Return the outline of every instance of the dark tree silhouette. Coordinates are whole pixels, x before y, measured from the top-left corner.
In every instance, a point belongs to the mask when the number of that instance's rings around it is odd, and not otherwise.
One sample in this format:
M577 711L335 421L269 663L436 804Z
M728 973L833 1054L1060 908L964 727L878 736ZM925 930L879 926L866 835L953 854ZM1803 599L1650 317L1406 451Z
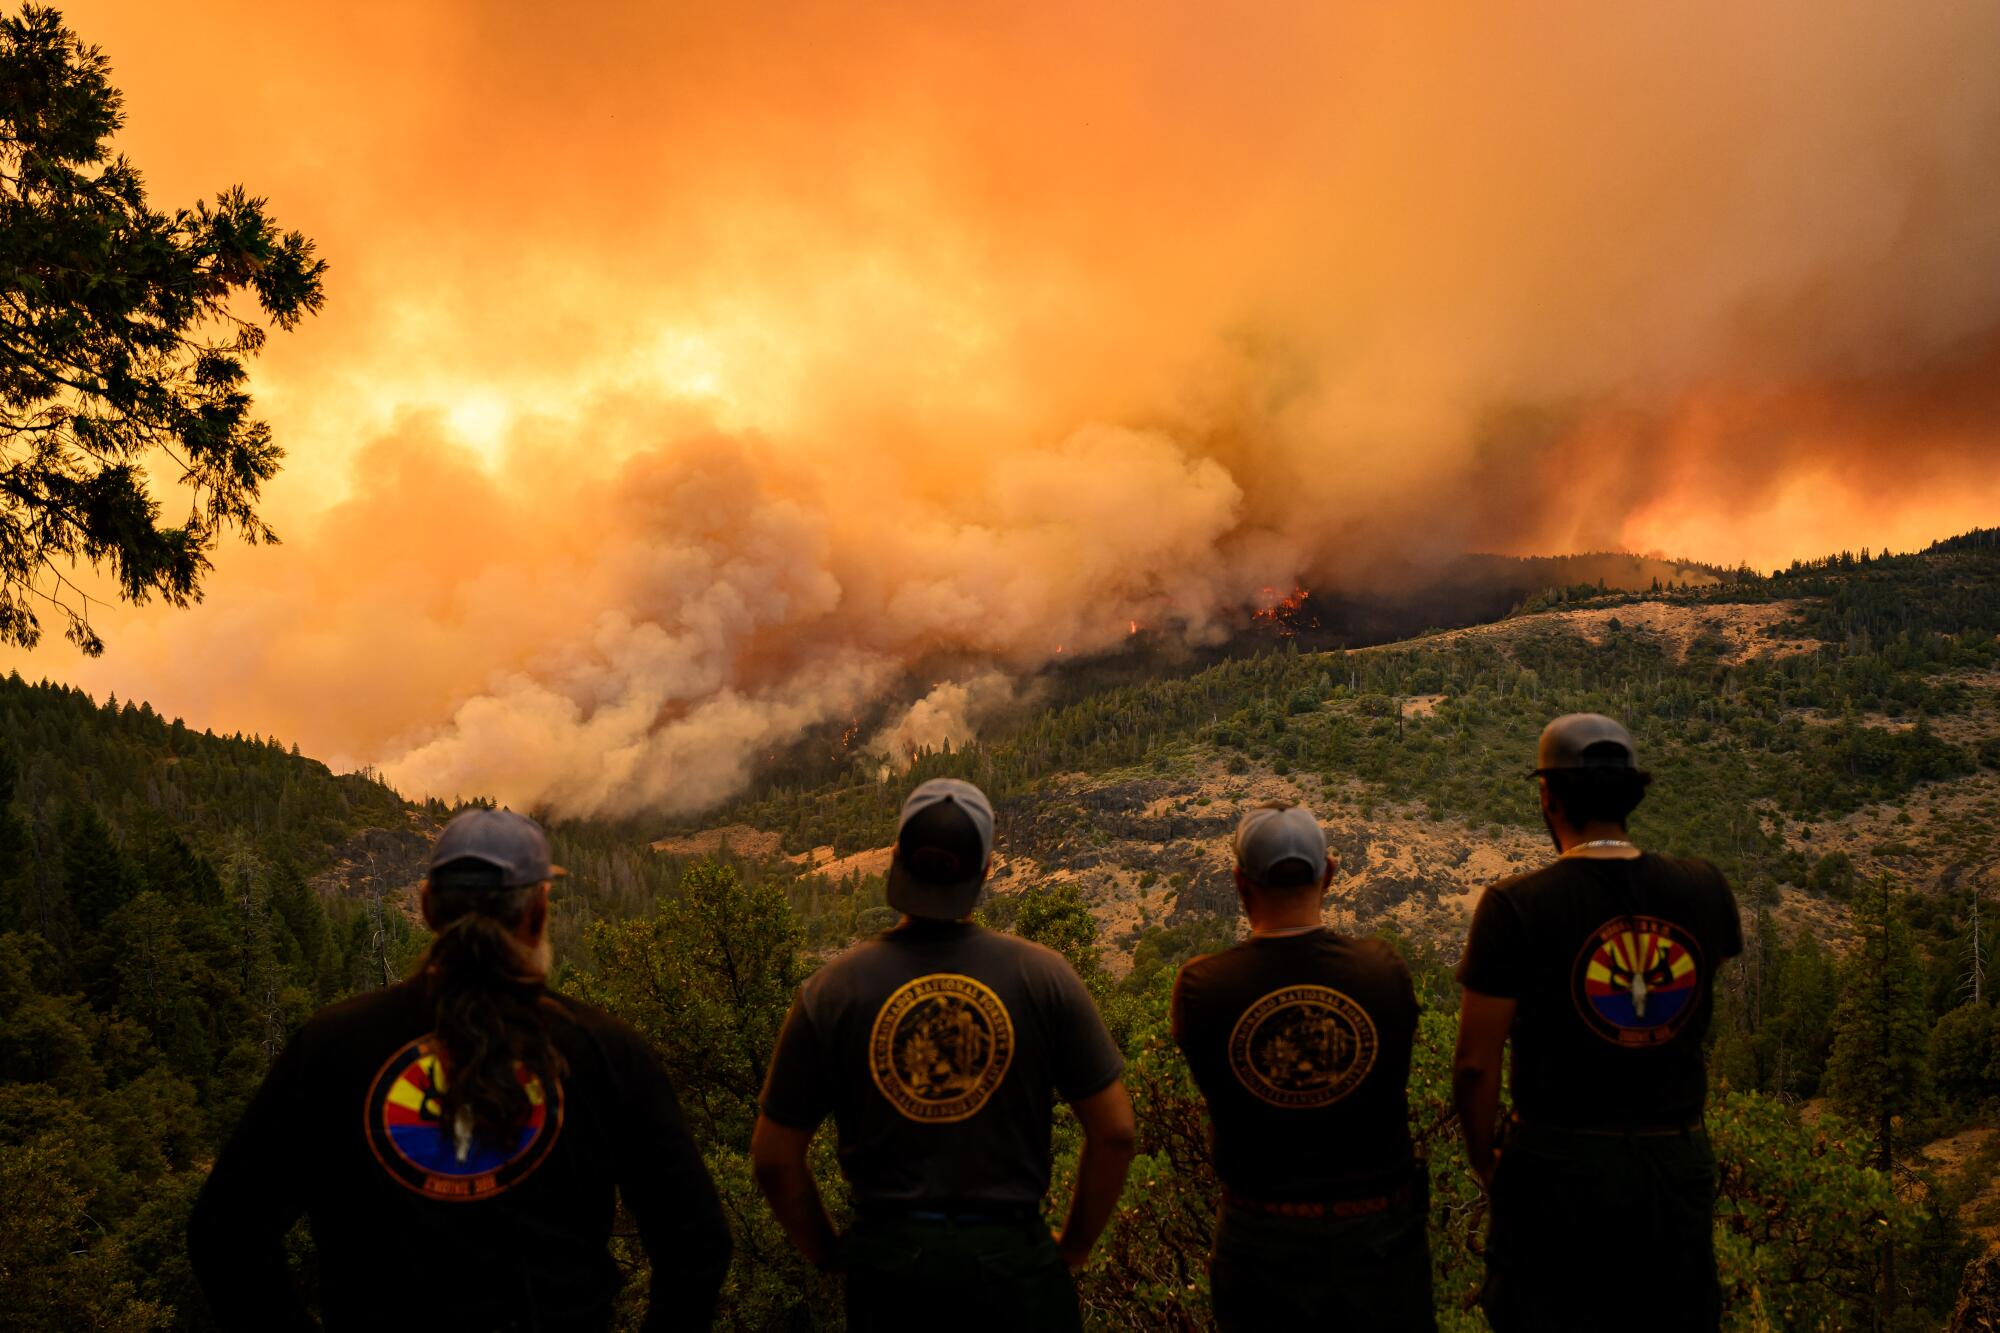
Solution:
M207 203L167 213L149 207L138 170L106 144L123 123L122 100L102 51L82 43L53 9L32 5L0 21L0 641L32 646L41 638L37 607L63 615L67 637L93 656L104 646L90 623L90 597L72 579L80 564L108 572L120 596L137 603L157 594L176 606L198 599L215 542L229 528L256 542L275 540L255 509L260 485L276 473L282 455L265 423L253 416L244 362L263 346L268 330L242 308L285 330L320 308L325 266L304 234L278 230L259 199L234 186ZM174 476L189 492L186 517L165 522L148 480L154 472Z

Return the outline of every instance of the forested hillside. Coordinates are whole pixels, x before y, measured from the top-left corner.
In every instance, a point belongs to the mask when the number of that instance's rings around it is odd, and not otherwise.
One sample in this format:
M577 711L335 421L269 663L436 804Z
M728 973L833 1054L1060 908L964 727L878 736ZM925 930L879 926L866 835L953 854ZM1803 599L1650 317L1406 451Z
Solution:
M766 861L811 939L887 920L877 876L838 872L877 864L909 783L941 772L971 776L999 800L995 916L1054 894L1090 936L1102 987L1126 997L1145 1096L1164 1099L1149 1122L1155 1196L1122 1221L1092 1289L1108 1321L1144 1310L1168 1327L1201 1317L1199 1268L1185 1257L1205 1243L1210 1188L1196 1154L1199 1120L1173 1056L1159 1044L1164 980L1177 960L1235 933L1226 838L1245 802L1276 796L1306 801L1324 815L1343 866L1330 915L1343 928L1391 933L1427 972L1438 1023L1418 1063L1431 1119L1448 1116L1444 1069L1455 990L1446 971L1480 885L1548 857L1529 770L1537 732L1550 715L1587 708L1630 724L1657 781L1634 827L1645 846L1715 860L1737 885L1751 947L1725 974L1714 1054L1728 1206L1718 1228L1731 1276L1731 1327L1866 1328L1890 1302L1875 1284L1885 1236L1902 1248L1891 1326L1937 1327L1967 1255L1999 1234L2000 1050L1984 955L2000 890L2000 541L1986 531L1910 556L1847 555L1697 588L1614 595L1589 586L1547 590L1509 620L1376 649L1310 654L1293 646L1026 714L955 753L919 753L896 781L868 754L807 784L778 773L706 822L776 839L787 859ZM1465 1248L1478 1208L1449 1170L1438 1177L1439 1291L1464 1295L1478 1280ZM1432 1128L1438 1161L1456 1159L1448 1126Z
M2000 1041L1975 930L1990 942L2000 891L2000 542L1986 532L1901 558L1838 557L1778 574L1637 594L1551 588L1507 620L1379 648L1315 653L1290 642L1178 675L1059 694L955 753L835 752L762 778L696 827L558 826L558 981L639 1023L669 1059L726 1196L740 1244L726 1304L731 1328L831 1327L837 1301L788 1251L751 1190L743 1159L755 1088L792 986L833 949L890 921L876 870L907 786L937 772L971 777L997 798L1001 856L986 919L1059 947L1082 968L1129 1054L1145 1143L1125 1207L1083 1286L1094 1326L1193 1328L1206 1320L1205 1247L1214 1204L1197 1098L1164 1033L1166 991L1176 962L1235 935L1225 839L1245 801L1285 794L1322 811L1342 861L1334 924L1395 937L1421 975L1427 1006L1414 1089L1416 1123L1433 1156L1438 1289L1446 1328L1480 1327L1462 1303L1479 1279L1480 1206L1455 1145L1446 1066L1457 993L1447 970L1478 886L1547 856L1526 769L1547 716L1586 707L1625 718L1657 779L1635 829L1647 846L1713 858L1737 883L1751 948L1722 978L1713 1120L1725 1163L1720 1237L1732 1328L1938 1327L1966 1260L1999 1226ZM38 1328L201 1328L179 1232L206 1163L284 1035L317 1003L403 975L424 944L407 895L444 808L411 804L366 776L335 774L273 740L200 734L138 706L8 679L0 698L0 1177L19 1223L0 1239L0 1307ZM1899 1255L1892 1289L1878 1284L1888 1245Z
M359 833L412 836L432 815L366 777L339 776L271 740L198 734L142 705L94 702L64 687L25 685L17 676L0 683L0 1078L0 1182L13 1222L0 1237L0 1308L12 1327L77 1329L191 1326L200 1308L182 1256L185 1214L211 1155L288 1034L315 1006L402 975L422 944L394 892L327 892L312 881L335 870Z

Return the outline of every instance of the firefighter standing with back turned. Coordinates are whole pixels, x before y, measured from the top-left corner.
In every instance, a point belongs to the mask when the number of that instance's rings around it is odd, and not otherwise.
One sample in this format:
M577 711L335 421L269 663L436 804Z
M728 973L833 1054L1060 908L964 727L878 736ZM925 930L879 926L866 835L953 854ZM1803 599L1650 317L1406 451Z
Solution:
M751 1152L758 1183L794 1244L808 1261L846 1274L847 1327L851 1333L951 1329L969 1333L1081 1330L1073 1278L1114 1210L1134 1148L1132 1109L1121 1080L1123 1060L1084 985L1059 953L1014 936L984 929L970 919L990 867L994 815L983 793L966 782L937 778L919 786L905 802L886 892L903 921L828 963L802 985L781 1034L764 1089ZM1051 1114L1057 1097L1071 1104L1084 1134L1071 1205L1061 1235L1053 1237L1040 1212L1051 1169ZM858 1221L836 1237L807 1161L808 1141L828 1114L837 1122L839 1162L854 1195Z
M1427 1237L1428 1177L1412 1151L1406 1090L1418 1010L1409 973L1393 948L1379 940L1342 936L1323 925L1323 902L1334 868L1323 832L1308 809L1274 803L1253 809L1240 822L1235 841L1237 888L1251 926L1251 937L1229 949L1192 960L1178 973L1173 1000L1173 1031L1209 1107L1214 1165L1225 1190L1210 1269L1216 1323L1225 1331L1325 1327L1379 1333L1422 1333L1435 1327Z
M1615 1328L1683 1333L1718 1328L1720 1303L1712 1236L1716 1164L1702 1120L1707 1078L1701 1041L1709 1024L1715 968L1742 951L1741 928L1731 889L1712 864L1640 852L1625 827L1649 782L1625 727L1597 714L1557 717L1541 734L1536 772L1545 820L1561 854L1555 864L1489 887L1475 912L1458 975L1464 988L1453 1087L1472 1168L1490 1188L1492 1210L1483 1305L1497 1333ZM1497 1143L1502 1047L1511 1040L1513 1113Z
M508 811L476 808L457 814L437 840L419 901L435 940L412 977L318 1011L285 1046L211 1170L189 1221L189 1257L216 1326L230 1333L602 1333L612 1327L624 1271L608 1250L620 1197L634 1217L651 1269L647 1333L709 1329L732 1247L721 1204L658 1055L630 1025L548 988L550 883L562 875L536 822ZM309 1220L317 1254L320 1319L315 1321L294 1281L285 1237L301 1214Z

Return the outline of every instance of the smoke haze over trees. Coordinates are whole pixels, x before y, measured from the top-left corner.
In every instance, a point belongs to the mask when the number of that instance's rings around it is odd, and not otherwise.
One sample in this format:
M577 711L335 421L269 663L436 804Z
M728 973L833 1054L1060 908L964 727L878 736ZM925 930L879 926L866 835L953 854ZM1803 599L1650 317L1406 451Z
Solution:
M1887 21L1863 4L1683 5L1670 23L1622 8L1297 5L1243 23L1203 8L1107 3L1080 14L883 5L855 15L808 3L746 13L603 7L555 28L524 10L437 2L314 33L305 62L290 17L217 5L197 34L146 4L84 5L70 17L109 51L132 104L131 151L164 183L244 173L342 260L330 312L259 362L258 395L295 458L268 497L286 548L224 553L210 605L187 617L117 616L118 661L41 667L200 719L283 732L340 761L378 763L410 792L490 793L576 812L688 808L728 791L777 743L909 681L958 687L1121 645L1132 628L1199 640L1298 583L1336 595L1478 549L1522 553L1622 547L1766 566L1843 545L1905 548L1991 512L2000 314L2000 94L1979 57L2000 43L1988 7L1940 6ZM243 110L218 125L191 70L227 72Z
M976 778L995 795L1002 872L984 918L1061 950L1077 964L1129 1058L1143 1151L1100 1260L1083 1276L1086 1305L1106 1327L1200 1327L1208 1306L1202 1260L1215 1205L1199 1102L1164 1028L1174 966L1235 937L1234 900L1207 854L1257 784L1281 775L1320 808L1346 861L1352 830L1429 828L1466 851L1509 846L1540 823L1525 759L1550 712L1608 708L1629 720L1656 781L1633 826L1647 848L1712 856L1738 886L1748 948L1718 976L1710 1119L1723 1169L1717 1237L1731 1330L1863 1328L1893 1290L1899 1328L1935 1327L1974 1248L2000 1220L2000 1040L1990 988L1973 995L1970 944L2000 868L2000 712L1990 686L2000 658L2000 547L1989 530L1893 560L1849 555L1684 592L1558 595L1552 611L1363 652L1300 652L1296 640L1194 673L1092 688L1024 713L962 752L926 752L893 784L833 753L764 775L723 817L764 842L714 840L697 860L649 851L656 824L558 823L554 852L570 870L552 904L559 987L610 1006L649 1033L671 1065L732 1217L740 1259L724 1299L734 1328L817 1327L838 1304L828 1279L798 1264L751 1186L744 1155L760 1073L797 980L836 949L893 921L879 874L815 874L785 851L871 849L888 840L904 783L945 771ZM366 775L339 775L267 737L205 735L139 704L5 678L0 697L0 1171L17 1222L0 1241L0 1306L53 1326L200 1327L180 1234L207 1160L273 1053L312 1005L402 976L423 949L407 893L446 808L409 804ZM1450 962L1463 914L1436 931L1401 931L1407 907L1456 892L1427 866L1411 877L1336 886L1341 925L1394 931L1426 994L1412 1126L1432 1147L1434 1252L1444 1327L1479 1328L1456 1304L1479 1279L1477 1199L1449 1119ZM1125 928L1109 928L1097 873L1126 865L1147 908ZM1706 628L1746 609L1767 613L1742 640ZM1967 1145L1960 1160L1927 1157L1938 1141Z
M1144 1153L1083 1297L1105 1327L1200 1326L1213 1195L1194 1092L1163 1031L1174 965L1234 936L1233 898L1206 854L1253 782L1337 805L1344 828L1454 849L1361 885L1337 910L1366 930L1448 922L1468 857L1504 864L1541 826L1522 766L1547 715L1587 707L1626 717L1660 778L1634 828L1647 847L1712 857L1739 885L1751 946L1718 987L1713 1122L1724 1173L1716 1233L1733 1330L1934 1323L1981 1227L2000 1228L2000 1022L1979 962L2000 854L2000 540L1991 529L1890 559L2000 507L2000 9L1967 3L1885 13L1858 0L1676 6L1283 4L1246 16L1179 0L1004 9L792 0L741 8L369 0L325 15L249 1L77 0L63 20L107 53L108 74L22 10L0 75L0 286L0 664L71 686L0 677L0 1277L0 1310L50 1327L199 1328L182 1233L208 1161L275 1052L313 1006L400 978L424 945L407 893L451 799L489 795L556 816L558 982L632 1018L673 1063L740 1241L727 1312L738 1327L817 1326L831 1285L794 1262L743 1170L755 1085L792 985L831 951L893 920L878 875L813 873L815 855L878 852L907 782L949 771L995 795L1006 881L986 919L1064 950L1128 1053ZM1408 936L1428 1005L1413 1097L1434 1170L1435 1250L1446 1328L1472 1329L1479 1203L1449 1125L1445 1061L1456 991L1433 938ZM326 312L282 339L192 347L232 294L282 328L319 307L313 248L243 195L163 218L97 144L111 129L159 199L248 178L339 259ZM54 560L93 615L35 648L19 589ZM655 855L650 840L699 817L760 836L770 854ZM1505 625L1348 653L1313 648L1413 633L1430 607L1455 624L1519 610ZM183 528L154 499L189 498L161 440L191 449L198 508ZM1505 569L1514 556L1652 550L1706 566L1606 555ZM59 88L33 71L50 51L85 68ZM1130 889L1113 932L1093 873ZM286 546L214 544L271 522Z

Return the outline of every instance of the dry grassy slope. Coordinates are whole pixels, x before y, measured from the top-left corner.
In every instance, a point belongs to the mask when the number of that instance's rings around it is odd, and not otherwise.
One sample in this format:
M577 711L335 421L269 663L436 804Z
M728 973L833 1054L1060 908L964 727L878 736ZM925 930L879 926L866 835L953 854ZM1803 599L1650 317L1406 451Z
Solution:
M1249 805L1274 798L1302 802L1320 814L1339 864L1327 918L1340 928L1372 931L1390 925L1406 936L1444 943L1459 936L1481 886L1532 866L1547 855L1546 842L1520 830L1504 830L1496 837L1453 820L1431 821L1420 808L1383 803L1360 781L1326 784L1311 775L1279 776L1253 765L1247 774L1229 774L1219 759L1205 759L1190 773L1123 778L1071 776L1063 785L1061 797L1045 803L1038 821L1065 828L1053 838L1041 829L1035 856L1017 856L996 872L995 891L1005 893L1045 884L1074 882L1099 919L1113 969L1126 966L1129 933L1148 923L1171 924L1198 914L1235 914L1230 839L1237 814Z
M1929 785L1906 801L1868 806L1839 820L1785 829L1786 841L1813 859L1836 850L1848 853L1863 878L1887 871L1903 885L1920 890L1978 883L2000 896L2000 775L1984 770L1966 778ZM1610 620L1656 634L1682 656L1703 636L1719 638L1725 646L1720 656L1729 661L1813 651L1817 642L1787 636L1782 628L1796 618L1796 602L1712 606L1644 602L1625 606L1557 612L1443 633L1391 648L1430 646L1472 636L1504 644L1522 634L1574 633L1594 643L1602 640ZM1974 701L1965 713L1938 719L1933 727L1942 738L1968 747L2000 733L2000 672L1960 674ZM1844 907L1786 888L1777 914L1787 930L1804 924L1839 943L1847 925ZM1893 730L1908 729L1915 722L1867 714L1865 724ZM1806 722L1834 723L1814 710L1798 710Z
M1804 830L1788 829L1787 842L1815 857L1837 849L1849 853L1863 878L1888 871L1899 885L1918 891L1978 886L1988 901L2000 897L2000 853L1993 833L2000 816L2000 780L1990 773L1931 785L1905 805L1870 806L1847 817ZM1789 926L1809 922L1837 944L1845 944L1845 914L1835 906L1787 888L1778 917Z
M1043 882L1075 881L1096 912L1110 942L1149 921L1172 921L1192 911L1231 911L1229 835L1234 815L1247 804L1274 798L1302 801L1321 813L1340 863L1328 918L1349 928L1394 930L1448 950L1456 946L1481 887L1498 878L1540 865L1552 854L1544 837L1524 830L1476 828L1456 819L1431 821L1420 808L1383 803L1359 780L1330 785L1309 774L1280 777L1257 766L1232 777L1215 758L1183 776L1072 776L1067 785L1072 832L1033 860L1022 858L995 885L1002 892ZM1888 868L1916 887L1952 882L1962 873L1997 874L1990 830L2000 825L2000 779L1986 775L1930 787L1910 803L1913 826L1897 824L1902 807L1871 807L1835 824L1787 830L1793 843L1818 855L1837 847L1849 851L1862 873ZM1782 633L1797 611L1793 603L1698 606L1646 603L1556 612L1453 631L1366 651L1437 648L1473 636L1502 648L1526 635L1570 634L1600 642L1612 620L1656 634L1681 656L1699 639L1720 639L1725 660L1810 651L1817 645ZM1845 930L1844 908L1788 890L1778 912L1788 926L1804 924L1836 940ZM1967 718L1950 720L1952 740L1972 740L2000 732L2000 680L1978 680L1979 702ZM1410 715L1434 711L1438 696L1418 696L1402 701ZM1145 890L1139 884L1148 869L1159 879ZM1884 829L1901 834L1892 848ZM1169 877L1185 876L1177 892Z
M1721 658L1738 662L1755 656L1787 654L1814 650L1818 642L1784 636L1781 628L1796 618L1798 603L1791 601L1704 606L1665 602L1643 601L1624 605L1549 612L1434 634L1412 641L1356 650L1360 652L1397 651L1470 639L1486 640L1501 646L1525 633L1572 633L1594 643L1601 642L1612 621L1654 634L1681 656L1704 635L1719 638L1725 646Z
M736 824L656 841L651 844L651 850L662 855L680 857L710 857L725 849L738 856L759 860L777 858L781 853L781 839L777 833L759 830L746 825Z
M1151 770L1068 775L1032 807L1005 822L993 887L1002 894L1055 883L1073 882L1097 914L1113 967L1126 965L1131 931L1147 923L1172 923L1197 913L1235 913L1228 844L1236 815L1250 803L1277 798L1304 802L1322 815L1341 866L1327 914L1346 929L1392 927L1406 936L1454 950L1480 889L1497 878L1542 864L1552 854L1544 837L1526 830L1474 827L1456 819L1431 820L1420 807L1392 805L1357 779L1330 784L1311 774L1278 775L1255 763L1241 775L1227 772L1221 755L1203 754L1165 774ZM1954 884L1971 875L2000 890L2000 777L1983 770L1979 775L1925 787L1904 804L1868 807L1841 820L1786 828L1787 838L1814 858L1834 849L1847 850L1863 875L1886 869L1915 889ZM1443 633L1373 651L1429 649L1474 636L1501 647L1528 635L1571 634L1599 642L1612 620L1656 634L1682 656L1699 639L1718 640L1726 660L1810 651L1815 645L1782 632L1797 610L1792 602L1714 606L1641 602L1543 614ZM1966 677L1976 699L1969 713L1940 721L1939 732L1961 743L2000 733L2000 676ZM1804 924L1837 943L1845 929L1845 911L1836 904L1786 889L1778 914L1788 927ZM775 856L776 836L736 826L656 846L682 854L710 850L723 838L739 853L769 843ZM835 861L824 851L797 859L836 879L885 869L887 848ZM1410 714L1432 711L1439 698L1422 695L1402 702Z
M1973 1172L1982 1182L1961 1215L1961 1221L1988 1250L2000 1249L2000 1176L1994 1170L1996 1156L2000 1156L2000 1130L1990 1127L1973 1127L1934 1141L1921 1150L1924 1157L1942 1174Z
M1870 805L1840 819L1785 828L1785 839L1813 859L1833 851L1846 851L1863 878L1887 872L1901 885L1918 890L1978 887L1988 896L2000 899L2000 774L1986 768L1964 778L1929 784L1900 802ZM1941 737L1969 747L2000 733L2000 673L1960 673L1973 702L1965 712L1936 720L1934 728ZM1781 917L1811 921L1839 940L1846 922L1830 905L1787 890ZM1914 724L1872 715L1863 719L1871 725L1898 728Z

